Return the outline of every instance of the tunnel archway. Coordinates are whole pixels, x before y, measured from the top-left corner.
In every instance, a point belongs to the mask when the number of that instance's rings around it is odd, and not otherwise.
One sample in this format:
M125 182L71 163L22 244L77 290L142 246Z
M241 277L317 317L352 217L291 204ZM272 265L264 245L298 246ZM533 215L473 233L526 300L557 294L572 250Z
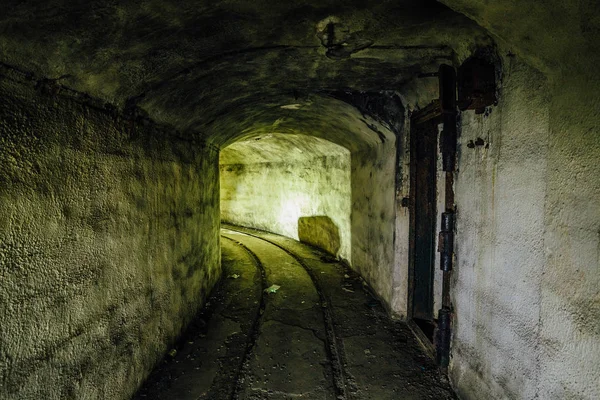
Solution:
M220 156L221 222L265 230L313 244L350 263L351 259L351 236L350 227L351 207L350 152L343 147L315 137L303 135L271 133L236 142L222 150Z
M222 216L224 221L248 225L299 238L298 226L300 217L330 217L340 234L339 256L361 274L388 307L392 304L394 295L405 296L405 291L394 292L395 269L404 267L403 262L396 263L395 246L396 203L397 167L397 143L399 131L394 132L391 124L366 112L331 94L313 94L294 99L281 98L278 102L256 103L236 109L214 122L220 132L229 132L221 146L222 202ZM282 163L284 159L290 161L284 164L289 168L296 162L299 174L307 174L299 166L309 158L313 163L315 157L320 157L323 168L317 173L299 180L313 189L320 185L321 194L299 198L291 191L287 201L305 203L292 206L294 216L276 216L276 209L269 209L262 215L252 217L248 202L236 204L245 209L246 217L232 211L231 189L223 178L236 179L248 189L253 183L245 180L241 165L247 165L257 161ZM320 181L319 177L327 177L334 169L341 173L338 182L342 186L337 193L327 191L328 180ZM326 230L323 220L304 220L302 226L314 232ZM255 169L254 177L273 175L274 170ZM311 202L313 212L303 215L301 209L311 210ZM327 163L337 159L337 167ZM328 206L318 208L316 204Z
M435 73L441 63L456 68L481 49L493 51L497 83L487 88L497 96L497 104L461 112L458 128L455 192L456 216L455 269L446 286L453 308L445 314L452 323L450 378L460 397L599 398L598 376L598 227L600 223L598 115L599 11L595 1L549 1L401 0L396 2L312 0L300 2L251 1L51 2L7 0L0 21L0 229L1 398L125 398L133 393L202 306L220 277L218 159L220 150L237 141L274 132L290 135L310 132L351 152L351 263L397 316L406 310L406 214L406 177L399 173L407 160L405 136L364 93L396 92L408 116L438 97ZM396 163L396 176L389 177L391 160ZM487 98L475 90L471 100Z

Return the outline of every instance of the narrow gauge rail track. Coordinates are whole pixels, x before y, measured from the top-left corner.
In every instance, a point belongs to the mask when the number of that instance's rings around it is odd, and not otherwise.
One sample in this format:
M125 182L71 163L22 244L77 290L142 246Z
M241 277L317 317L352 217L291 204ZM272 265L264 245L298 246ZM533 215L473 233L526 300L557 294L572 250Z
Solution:
M223 280L207 300L206 306L175 346L155 370L134 398L158 400L175 398L189 400L252 400L272 398L278 399L299 396L309 398L348 400L340 353L333 325L330 301L323 293L313 270L297 255L274 242L246 232L226 229L221 232L224 247L228 248L229 259ZM276 294L267 294L267 286L276 283L284 285ZM244 261L238 267L235 260L241 260L242 253Z
M339 400L352 400L349 396L350 391L347 389L348 383L352 381L345 370L345 356L341 342L337 336L333 320L331 301L324 293L320 285L318 278L310 266L300 257L288 249L275 242L260 236L228 226L222 230L221 236L234 241L245 248L257 262L263 273L265 269L257 256L245 245L238 240L232 239L222 232L228 230L240 235L249 236L267 243L278 248L293 258L306 272L310 278L319 297L326 335L326 350L331 366L331 373L333 380L333 385L335 392L335 398ZM253 327L253 331L249 337L255 342L249 344L248 349L247 356L249 356L259 335L260 322L262 313L260 313ZM247 368L248 363L246 358L243 365ZM261 304L261 309L264 310L264 303ZM261 299L264 302L264 293ZM266 282L266 274L265 276L263 282ZM239 397L234 397L235 400Z
M422 350L406 323L391 320L357 274L339 263L334 263L318 250L279 235L247 228L224 225L222 232L222 263L224 277L211 293L205 305L135 395L135 400L251 400L300 398L333 400L386 399L407 398L456 400L446 378L441 376L434 363Z
M238 370L233 381L234 385L230 399L233 400L239 400L244 376L248 374L249 365L248 360L250 355L251 355L260 333L261 317L263 314L266 306L265 295L265 291L267 287L267 281L265 269L262 263L255 253L242 243L223 234L220 236L234 243L242 248L250 255L259 271L261 276L261 286L260 304L251 326L251 330L248 335L248 339L242 361L240 370Z

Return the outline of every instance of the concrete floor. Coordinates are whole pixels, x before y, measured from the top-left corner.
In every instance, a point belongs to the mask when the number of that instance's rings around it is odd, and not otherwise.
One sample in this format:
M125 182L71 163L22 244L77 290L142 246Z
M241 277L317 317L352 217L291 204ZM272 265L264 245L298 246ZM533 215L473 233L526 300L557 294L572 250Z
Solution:
M205 308L181 339L136 395L134 399L341 399L454 399L455 395L432 361L423 351L406 324L390 320L379 302L371 296L360 277L324 253L293 240L272 234L224 225L222 232L223 281L214 291ZM281 286L275 291L268 290L273 285Z

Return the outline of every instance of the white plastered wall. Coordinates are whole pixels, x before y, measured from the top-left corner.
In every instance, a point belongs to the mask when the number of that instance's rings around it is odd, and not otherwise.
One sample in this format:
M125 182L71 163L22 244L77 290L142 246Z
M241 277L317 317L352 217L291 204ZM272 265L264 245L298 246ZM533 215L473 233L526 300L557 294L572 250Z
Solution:
M499 105L491 109L491 115L475 115L473 111L463 112L456 186L457 222L456 263L452 293L455 314L450 377L460 397L466 399L593 399L600 398L600 331L598 322L600 275L599 271L600 185L598 162L600 158L600 141L589 119L589 106L573 95L578 89L563 87L512 56L504 61L504 75ZM466 147L467 142L482 138L488 146Z

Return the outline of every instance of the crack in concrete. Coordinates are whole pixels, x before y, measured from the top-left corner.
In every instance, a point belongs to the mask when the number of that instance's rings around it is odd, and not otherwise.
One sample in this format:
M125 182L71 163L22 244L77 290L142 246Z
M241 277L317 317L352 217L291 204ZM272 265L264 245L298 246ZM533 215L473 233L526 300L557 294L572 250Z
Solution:
M304 327L298 324L290 323L274 318L270 318L265 320L265 322L272 321L279 323L280 323L287 326L299 328L308 331L312 332L315 337L315 338L324 343L325 343L325 340L318 337L317 333L318 331L317 330L312 328Z

